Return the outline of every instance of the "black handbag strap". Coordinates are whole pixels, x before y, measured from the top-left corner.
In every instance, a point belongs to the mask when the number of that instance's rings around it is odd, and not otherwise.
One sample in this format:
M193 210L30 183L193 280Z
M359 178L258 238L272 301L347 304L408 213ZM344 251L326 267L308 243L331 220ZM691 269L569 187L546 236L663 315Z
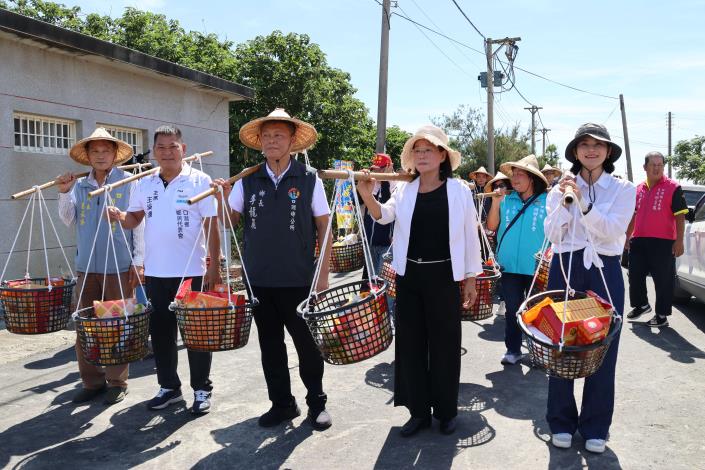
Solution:
M498 253L503 240L507 233L526 210L539 196L541 194L534 194L526 201L518 213L514 217L509 224L503 233L497 245L496 252Z

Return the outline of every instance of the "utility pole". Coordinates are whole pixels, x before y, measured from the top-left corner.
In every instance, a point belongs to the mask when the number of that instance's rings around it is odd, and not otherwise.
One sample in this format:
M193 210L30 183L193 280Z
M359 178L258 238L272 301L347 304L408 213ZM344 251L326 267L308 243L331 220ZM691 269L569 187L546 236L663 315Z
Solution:
M506 45L513 45L522 39L519 37L510 38L506 36L504 39L494 40L490 38L486 38L485 43L485 49L487 64L487 137L488 144L487 157L487 169L493 176L495 173L495 154L494 131L494 119L493 115L494 93L494 77L493 62L494 54ZM497 51L493 51L493 44L501 44Z
M545 156L546 152L546 134L552 129L550 129L543 128L538 130L541 132L542 132L542 156Z
M625 152L627 168L627 177L630 182L633 182L633 177L631 159L629 143L627 124L626 117L624 101L622 93L619 96L620 104L620 108L622 121L624 142L625 146Z
M387 99L388 77L389 29L390 31L391 0L383 0L382 12L381 40L379 78L378 105L377 120L376 152L385 152L386 132Z
M671 153L672 155L672 113L668 111L668 177L671 178L672 176Z
M535 121L535 115L539 110L544 108L533 105L530 107L526 107L523 109L531 111L531 134L532 138L531 149L531 153L535 155L535 134L536 130Z

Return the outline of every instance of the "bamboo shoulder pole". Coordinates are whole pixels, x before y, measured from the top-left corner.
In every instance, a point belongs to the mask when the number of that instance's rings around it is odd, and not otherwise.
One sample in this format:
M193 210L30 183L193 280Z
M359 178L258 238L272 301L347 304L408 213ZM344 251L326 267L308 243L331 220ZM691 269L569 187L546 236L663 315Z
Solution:
M354 179L364 181L369 180L373 178L379 181L404 181L408 182L412 180L413 176L407 173L368 173L357 171L353 173ZM348 179L350 174L346 171L336 170L318 170L318 176L322 179Z
M227 182L232 185L237 181L242 179L256 172L261 168L262 164L259 164L254 166L243 169L240 173L229 178ZM190 205L194 204L211 195L215 194L219 190L216 188L212 188L189 199L187 202Z
M509 190L504 194L503 194L496 192L480 193L475 195L475 198L480 199L486 197L494 198L495 197L501 197L501 196L510 194L513 191Z
M160 171L160 166L152 169L129 177L114 183L102 187L89 193L89 199L103 193L109 188L111 190L131 182L142 178L146 176L155 174ZM201 157L211 156L214 153L211 151L201 153L197 153L189 157L183 158L182 162L188 162L196 160Z
M148 168L153 165L150 163L145 163L141 164L132 164L120 166L116 167L122 170L129 170L137 168ZM33 187L17 193L16 193L11 196L12 200L24 197L36 192L37 187ZM56 179L48 182L38 185L38 189L43 190L49 188L58 184ZM89 175L89 172L84 172L73 175L77 178L85 177Z

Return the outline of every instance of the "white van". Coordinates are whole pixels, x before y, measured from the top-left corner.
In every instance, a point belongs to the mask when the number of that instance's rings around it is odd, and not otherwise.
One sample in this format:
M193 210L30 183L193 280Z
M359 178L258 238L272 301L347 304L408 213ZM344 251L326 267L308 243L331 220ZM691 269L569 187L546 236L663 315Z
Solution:
M676 258L676 279L674 295L674 301L688 301L692 295L705 303L705 196L701 196L694 207L694 212L689 217L689 221L685 226L684 243L685 251L681 257ZM687 187L683 187L685 193Z

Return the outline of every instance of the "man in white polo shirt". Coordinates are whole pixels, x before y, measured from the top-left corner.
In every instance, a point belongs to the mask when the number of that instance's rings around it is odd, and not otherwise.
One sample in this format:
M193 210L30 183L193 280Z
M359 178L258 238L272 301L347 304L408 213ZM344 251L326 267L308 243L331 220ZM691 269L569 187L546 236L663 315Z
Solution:
M124 228L132 228L145 218L145 258L144 262L147 294L154 310L150 320L150 329L160 391L148 403L148 409L158 410L182 400L181 383L177 373L177 325L175 315L168 307L175 297L182 277L191 278L193 289L200 289L202 281L207 288L221 282L218 263L212 263L206 271L206 245L202 225L208 234L208 253L212 259L220 259L220 245L217 220L217 204L214 198L207 198L194 205L188 205L188 199L210 188L211 177L181 162L186 150L179 128L161 125L155 132L153 153L160 167L159 173L141 179L132 196L128 210L124 213L114 207L109 209L110 219L120 221ZM188 351L191 387L194 391L193 414L202 414L210 411L212 387L210 377L212 353Z

